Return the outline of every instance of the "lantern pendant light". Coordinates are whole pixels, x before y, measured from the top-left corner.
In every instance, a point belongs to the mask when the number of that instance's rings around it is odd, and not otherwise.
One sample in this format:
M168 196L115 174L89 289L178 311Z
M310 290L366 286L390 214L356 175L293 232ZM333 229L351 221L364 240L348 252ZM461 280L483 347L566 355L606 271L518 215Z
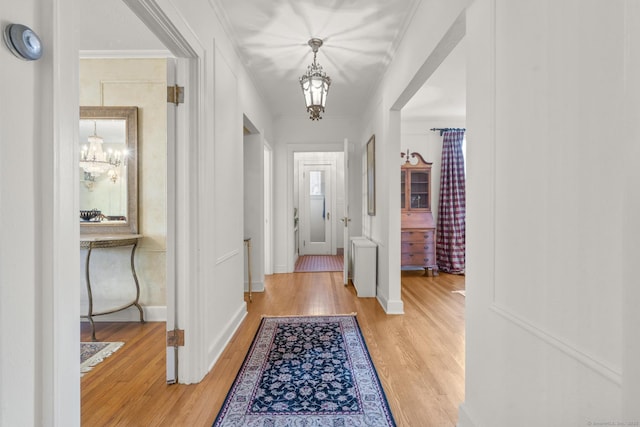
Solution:
M308 66L306 74L299 78L305 101L305 103L310 120L317 120L322 119L320 114L324 113L327 95L331 82L330 77L326 75L322 67L316 62L316 58L318 50L323 44L323 40L316 38L312 38L308 42L314 54L313 63Z

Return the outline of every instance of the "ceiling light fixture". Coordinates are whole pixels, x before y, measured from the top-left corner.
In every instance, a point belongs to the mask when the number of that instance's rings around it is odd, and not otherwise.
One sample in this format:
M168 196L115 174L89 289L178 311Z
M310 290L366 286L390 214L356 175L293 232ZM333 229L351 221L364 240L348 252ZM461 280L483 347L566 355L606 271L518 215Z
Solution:
M313 64L308 66L306 74L299 78L305 100L307 111L311 120L318 120L323 118L319 114L324 113L327 95L331 81L330 77L324 72L322 66L316 63L316 57L318 50L323 44L323 40L317 38L313 38L308 41L308 45L311 47L314 54L313 60Z

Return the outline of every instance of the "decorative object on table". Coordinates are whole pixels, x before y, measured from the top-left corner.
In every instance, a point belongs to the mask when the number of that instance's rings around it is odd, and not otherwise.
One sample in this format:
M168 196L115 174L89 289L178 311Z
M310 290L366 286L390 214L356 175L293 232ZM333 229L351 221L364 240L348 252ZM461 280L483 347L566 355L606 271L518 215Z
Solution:
M302 256L299 256L294 267L294 272L325 272L342 271L344 267L343 255L306 255Z
M102 214L100 210L94 209L90 210L80 210L80 219L83 221L99 221Z
M396 426L387 401L357 322L355 315L334 316L264 317L249 351L213 425L215 427L249 425L271 426L275 427L296 425L335 426L363 425L372 426Z
M409 163L414 166L418 164L421 156L417 153L411 153L409 149L408 150L407 148L406 153L401 153L401 166L403 166L407 163Z
M81 376L106 359L123 346L124 342L81 342L80 347Z
M324 71L321 65L316 62L316 58L318 50L323 44L323 40L317 38L313 38L308 41L308 44L312 49L314 55L312 65L309 65L306 74L299 78L305 101L305 104L311 120L318 120L323 118L319 114L324 113L325 109L326 100L331 81L330 77Z

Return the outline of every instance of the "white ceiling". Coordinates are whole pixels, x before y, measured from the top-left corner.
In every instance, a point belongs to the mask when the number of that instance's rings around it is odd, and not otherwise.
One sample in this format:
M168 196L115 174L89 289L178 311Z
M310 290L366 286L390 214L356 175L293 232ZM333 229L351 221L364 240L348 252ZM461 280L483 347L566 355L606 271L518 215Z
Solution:
M210 0L223 18L225 29L232 39L241 58L274 115L304 113L304 104L298 80L314 57L307 42L312 36L325 40L316 58L332 80L325 116L344 115L358 115L377 86L420 0ZM80 48L85 51L111 50L163 50L163 46L122 1L84 0L81 4ZM465 117L465 71L463 46L458 46L402 111L402 119Z
M465 44L463 39L435 71L423 86L401 110L402 120L437 119L444 119L459 118L463 120L466 116L466 73Z

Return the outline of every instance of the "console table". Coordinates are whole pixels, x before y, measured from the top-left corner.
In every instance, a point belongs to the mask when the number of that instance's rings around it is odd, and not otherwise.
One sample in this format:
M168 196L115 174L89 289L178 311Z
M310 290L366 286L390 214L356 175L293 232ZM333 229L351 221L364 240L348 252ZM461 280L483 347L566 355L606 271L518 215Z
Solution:
M94 316L109 314L124 310L130 307L134 306L139 310L140 316L140 322L144 324L144 314L142 308L139 303L140 289L138 280L135 269L134 262L135 252L139 239L143 236L139 234L127 234L99 235L88 234L80 236L80 249L87 249L87 253L85 263L85 274L88 297L88 310L86 315L81 315L81 318L87 318L91 325L91 332L92 340L96 342ZM90 261L92 250L104 248L125 247L123 246L131 246L131 257L130 255L131 272L135 283L136 291L135 299L131 302L124 305L103 311L97 312L93 312L93 302L92 287L90 277Z

